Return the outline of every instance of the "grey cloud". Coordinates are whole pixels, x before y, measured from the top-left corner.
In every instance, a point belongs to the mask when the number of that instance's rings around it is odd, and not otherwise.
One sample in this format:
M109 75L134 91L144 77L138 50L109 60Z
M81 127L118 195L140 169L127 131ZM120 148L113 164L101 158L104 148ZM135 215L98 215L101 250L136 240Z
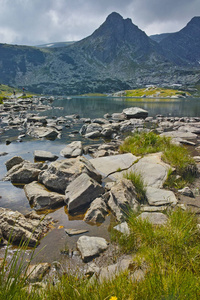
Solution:
M57 41L78 40L89 35L104 22L107 16L113 11L119 12L125 18L131 18L134 24L138 25L139 28L150 34L151 31L164 32L181 29L200 9L200 1L198 0L143 0L55 0L0 0L0 42L33 45Z

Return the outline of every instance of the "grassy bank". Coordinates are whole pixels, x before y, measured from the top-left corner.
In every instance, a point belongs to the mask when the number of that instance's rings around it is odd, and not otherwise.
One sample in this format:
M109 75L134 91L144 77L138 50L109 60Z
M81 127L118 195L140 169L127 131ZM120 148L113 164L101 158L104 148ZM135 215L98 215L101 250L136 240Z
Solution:
M173 89L162 88L156 87L147 87L149 88L145 88L130 90L126 90L124 94L125 97L155 97L160 98L181 97L190 96L190 93L184 91Z

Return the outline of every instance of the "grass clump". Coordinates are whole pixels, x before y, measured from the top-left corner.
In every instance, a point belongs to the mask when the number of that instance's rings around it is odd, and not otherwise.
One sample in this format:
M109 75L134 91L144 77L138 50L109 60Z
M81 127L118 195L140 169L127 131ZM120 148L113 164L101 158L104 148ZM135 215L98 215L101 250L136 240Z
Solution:
M171 165L177 171L169 173L168 179L168 183L165 185L171 187L176 187L176 183L178 188L183 185L189 183L193 181L197 174L197 167L194 159L190 156L188 151L185 147L176 145L172 143L170 137L163 137L151 131L149 132L137 132L130 136L131 137L126 138L122 145L120 146L120 150L122 153L126 152L130 152L135 155L143 155L151 153L161 152L163 153L162 157L163 161ZM174 179L179 176L177 181ZM174 180L174 184L170 185L172 184Z
M137 173L131 171L124 174L124 178L131 180L135 188L138 202L142 204L146 203L147 202L146 195L146 187L142 177L141 174Z

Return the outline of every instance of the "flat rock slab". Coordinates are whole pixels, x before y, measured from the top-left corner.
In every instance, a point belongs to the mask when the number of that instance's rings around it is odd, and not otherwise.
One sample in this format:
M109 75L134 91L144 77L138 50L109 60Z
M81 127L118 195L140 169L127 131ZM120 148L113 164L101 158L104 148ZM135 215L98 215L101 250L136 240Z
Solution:
M35 150L34 153L34 159L36 160L43 161L47 160L50 161L54 161L59 157L55 155L48 151L39 150Z
M131 171L141 175L145 184L145 185L158 188L162 188L162 187L164 183L167 178L168 172L171 167L167 164L162 161L161 158L162 153L156 153L152 154L149 154L142 158L128 170Z
M168 131L170 132L165 132L160 135L163 136L175 138L188 139L195 139L197 138L197 134L191 133L192 132L172 131Z
M108 243L105 239L100 237L95 237L83 236L79 238L77 242L77 247L81 254L81 256L84 262L88 261L99 255L101 252L105 251L108 247Z
M75 157L82 155L83 150L82 143L81 141L75 141L69 144L63 149L61 150L60 154L66 158Z
M146 191L146 195L149 205L155 206L166 205L170 205L175 206L177 203L178 202L173 192L168 190L160 189L152 187L147 187Z
M24 190L27 197L31 205L36 209L50 209L63 206L64 204L65 196L61 194L55 192L49 191L42 185L35 181L31 183L24 186Z
M154 225L165 225L168 219L166 215L162 213L158 212L142 212L144 213L140 213L142 214L137 217L140 218L143 220L147 220Z
M70 235L68 236L79 235L85 233L89 232L87 231L89 230L85 230L73 229L65 229L66 234Z
M134 162L138 160L139 157L137 157L130 153L125 154L115 155L110 156L95 158L96 159L91 159L90 161L95 168L102 174L105 176L107 176L112 173L115 173L111 175L115 180L122 177L121 172L115 172L119 169L127 169L131 167Z
M65 202L67 203L69 212L73 212L81 209L89 205L94 199L98 197L104 193L104 188L97 182L87 175L87 174L83 173L68 185L65 192L66 198Z
M128 119L133 118L142 118L146 119L144 118L148 117L148 111L145 110L141 108L135 107L129 107L131 108L127 108L123 110L123 112L127 117Z

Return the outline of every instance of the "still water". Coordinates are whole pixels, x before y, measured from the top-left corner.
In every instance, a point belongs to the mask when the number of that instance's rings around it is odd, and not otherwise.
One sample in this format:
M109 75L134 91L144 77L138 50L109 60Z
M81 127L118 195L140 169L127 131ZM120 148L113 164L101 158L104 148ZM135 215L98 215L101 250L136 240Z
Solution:
M200 117L200 98L174 99L153 99L134 100L128 101L122 98L85 98L87 97L78 98L74 98L68 99L55 99L52 105L52 109L39 113L42 115L52 118L74 114L78 114L82 118L98 118L102 117L107 113L121 112L125 108L135 106L145 109L149 112L149 116L155 116L159 114L166 116L177 116L179 117L186 116L190 117L195 116ZM79 133L75 133L74 136L69 136L72 131L78 132L83 124L79 119L71 128L63 128L61 138L54 141L43 140L39 140L28 137L24 138L22 143L17 142L17 138L21 132L16 129L7 130L0 135L0 152L6 152L9 154L0 157L0 179L6 174L5 161L16 155L28 160L33 161L33 154L34 150L47 150L59 156L59 159L63 159L60 155L60 151L67 144L75 140L81 140L84 145L95 142L82 138ZM35 260L52 262L50 261L61 259L60 251L66 248L75 249L78 237L69 237L64 233L64 228L88 229L88 235L101 236L109 239L109 231L111 219L109 215L101 226L91 226L82 221L83 216L72 217L67 214L66 208L63 207L49 214L58 221L55 225L53 230L43 239L38 249L41 249L44 245L46 247ZM25 196L23 189L15 186L8 182L0 181L0 207L9 208L13 210L17 210L25 214L31 210L28 201ZM8 145L5 144L6 139L13 141ZM102 140L97 142L103 142Z

